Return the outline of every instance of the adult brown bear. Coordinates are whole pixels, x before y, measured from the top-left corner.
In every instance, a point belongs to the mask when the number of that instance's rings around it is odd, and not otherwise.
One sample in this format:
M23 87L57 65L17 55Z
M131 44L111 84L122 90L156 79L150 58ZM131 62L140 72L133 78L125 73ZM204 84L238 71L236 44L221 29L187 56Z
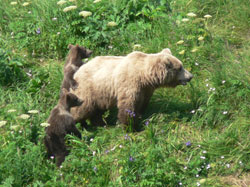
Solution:
M175 87L178 85L184 85L192 79L193 75L183 68L182 62L172 55L170 50L167 48L158 53L154 54L148 54L140 52L133 52L125 56L121 56L117 57L113 56L102 56L96 57L83 66L75 73L74 78L78 82L78 87L72 92L85 102L85 104L71 109L71 113L76 121L81 122L87 119L90 119L92 124L97 125L103 125L102 114L106 110L116 106L118 109L118 119L123 124L128 125L129 115L134 114L136 119L145 109L155 89L162 87Z

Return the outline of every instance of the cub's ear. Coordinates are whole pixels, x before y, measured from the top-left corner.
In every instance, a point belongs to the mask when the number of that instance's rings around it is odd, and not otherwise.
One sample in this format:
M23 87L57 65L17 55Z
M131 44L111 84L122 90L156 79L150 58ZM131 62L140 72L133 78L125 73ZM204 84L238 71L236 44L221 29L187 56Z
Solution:
M70 49L75 45L70 44L68 45L68 49Z
M66 95L68 92L64 87L62 90L63 95Z

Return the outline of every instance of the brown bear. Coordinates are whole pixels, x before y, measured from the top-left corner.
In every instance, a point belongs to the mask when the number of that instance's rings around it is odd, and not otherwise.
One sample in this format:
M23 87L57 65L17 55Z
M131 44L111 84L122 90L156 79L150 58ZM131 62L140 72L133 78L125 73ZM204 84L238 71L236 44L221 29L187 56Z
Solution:
M76 95L70 93L65 89L62 90L62 95L59 100L58 104L53 108L49 117L48 122L50 125L45 129L46 133L46 135L44 141L47 151L49 159L53 155L56 159L56 166L60 166L63 161L65 160L65 156L67 156L69 152L68 151L65 144L64 139L67 133L68 134L72 133L75 135L79 138L81 138L81 134L78 130L75 125L75 121L70 113L70 108L73 107L82 105L83 101L79 99Z
M193 75L183 68L182 62L172 55L170 49L166 48L159 53L153 54L148 54L136 51L131 53L126 56L122 57L102 56L96 57L83 66L75 73L74 78L78 82L78 87L72 92L85 101L85 105L77 107L71 109L71 113L76 121L83 122L87 119L90 119L92 123L103 123L102 116L103 112L115 106L118 108L118 119L123 124L128 125L129 116L136 117L140 116L145 109L155 89L162 87L175 87L178 85L185 85L192 79ZM134 126L135 130L138 127Z
M70 88L74 89L77 87L77 83L76 82L73 78L74 73L78 70L81 65L83 64L82 59L87 58L89 58L92 53L92 51L78 45L75 46L71 44L70 43L68 47L70 51L67 58L66 62L64 66L64 78L62 82L61 90L61 94L59 95L62 95L62 89L64 88L69 91Z

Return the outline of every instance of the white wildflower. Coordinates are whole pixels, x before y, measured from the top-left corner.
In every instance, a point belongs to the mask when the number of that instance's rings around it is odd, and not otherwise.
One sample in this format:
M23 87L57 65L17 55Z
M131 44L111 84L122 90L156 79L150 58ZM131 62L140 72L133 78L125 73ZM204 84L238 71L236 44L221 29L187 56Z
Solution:
M238 164L243 165L243 162L241 161L238 162L240 163Z
M28 14L31 14L33 12L29 11L28 10Z
M107 47L110 49L112 49L114 47L110 45L110 46Z
M182 22L188 22L190 20L188 18L184 18L183 17Z
M204 156L200 156L201 159L206 159L206 157Z
M16 109L9 109L7 112L9 113L16 112Z
M227 81L224 80L222 80L222 84L223 84Z
M61 169L64 167L61 165L60 168Z
M57 32L57 35L60 35L60 32Z
M197 39L200 41L204 40L204 37L201 36Z
M185 171L187 168L187 166L185 166L184 169Z
M54 156L49 157L52 159L54 159Z
M116 22L112 21L110 23L109 21L107 25L111 27L113 27L118 25Z
M61 0L57 2L57 5L62 5L66 3L66 1L65 0Z
M120 145L119 144L119 148L122 148L124 146Z
M95 157L96 151L93 151L92 155L93 153L93 157L94 155Z
M212 16L207 14L207 15L204 16L204 18L211 18Z
M197 186L200 186L200 184L201 183L197 182Z
M92 12L88 11L81 11L79 14L79 15L84 17L84 18L92 15Z
M58 19L55 17L51 19L54 21L56 21Z
M19 132L20 133L22 133L21 129Z
M12 2L9 4L13 5L17 5L17 2Z
M60 173L60 177L61 176L64 174Z
M69 2L75 2L77 0L69 0Z
M24 1L23 6L27 6L31 3L28 2L25 2Z
M204 150L202 153L205 154L208 152Z
M73 10L77 8L77 6L73 6L75 5L71 6L70 6L63 9L64 12L67 12Z
M227 111L223 111L223 113L225 116L228 112Z
M191 12L187 14L187 16L192 17L196 17L196 14Z
M179 183L180 187L182 184L180 181Z
M198 66L200 64L196 62L195 65Z
M230 164L226 164L226 167L229 168L230 168Z
M0 128L4 126L5 124L6 126L7 121L0 121Z
M39 111L37 110L31 110L29 111L28 112L28 113L33 114L39 113Z
M199 176L197 173L196 175L197 179Z
M185 52L185 50L183 50L178 53L181 55L183 55Z
M175 44L180 45L184 43L184 40L181 40L179 41Z
M224 156L221 156L221 159L224 159Z
M94 0L93 4L94 3L97 3L101 1L102 0Z
M92 138L90 139L91 143L94 139Z
M51 125L50 124L46 122L39 124L43 127L47 127Z
M206 168L207 169L211 168L211 165L209 163Z
M22 119L29 119L31 117L29 115L25 114L21 114L19 117Z
M195 113L195 110L193 110L189 113Z

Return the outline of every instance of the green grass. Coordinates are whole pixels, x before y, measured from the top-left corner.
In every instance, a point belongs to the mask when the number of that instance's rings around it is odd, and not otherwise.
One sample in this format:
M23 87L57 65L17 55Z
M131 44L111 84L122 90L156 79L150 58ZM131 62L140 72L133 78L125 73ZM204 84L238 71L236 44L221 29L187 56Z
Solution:
M56 1L31 1L30 5L23 7L24 1L17 1L18 5L11 5L10 1L0 0L0 43L0 186L181 186L197 186L197 182L203 186L240 186L249 185L250 115L250 78L249 74L250 56L250 9L248 0L217 0L195 1L190 0L160 1L141 0L137 1L117 0L112 4L105 0L95 4L88 0L84 1L69 2L59 7ZM188 86L180 86L174 89L160 89L155 92L141 122L144 130L136 133L126 133L120 125L116 125L116 110L105 113L107 127L81 131L83 139L80 140L73 136L68 136L67 141L71 151L61 168L56 168L53 159L47 160L43 143L44 129L40 124L46 121L52 108L56 105L63 76L62 70L69 43L84 45L94 51L94 55L124 55L132 52L134 44L142 44L138 50L150 53L159 52L162 48L169 47L174 55L182 61L185 67L195 75ZM83 19L77 14L84 9L93 12L92 16ZM79 8L66 13L61 10L66 7L75 3ZM114 21L119 25L111 28L106 26L109 21ZM185 15L192 11L198 16L191 18ZM28 119L20 119L22 113L31 115ZM38 114L29 114L28 111L39 110ZM202 18L207 14L212 15L209 19ZM189 18L189 22L182 22L182 18ZM176 44L179 40L184 40L184 44ZM35 33L39 27L41 34ZM201 35L205 40L197 40ZM10 114L9 109L16 109ZM149 125L144 125L148 119ZM184 50L185 54L178 54ZM51 19L57 17L56 21ZM198 48L196 52L191 51Z

